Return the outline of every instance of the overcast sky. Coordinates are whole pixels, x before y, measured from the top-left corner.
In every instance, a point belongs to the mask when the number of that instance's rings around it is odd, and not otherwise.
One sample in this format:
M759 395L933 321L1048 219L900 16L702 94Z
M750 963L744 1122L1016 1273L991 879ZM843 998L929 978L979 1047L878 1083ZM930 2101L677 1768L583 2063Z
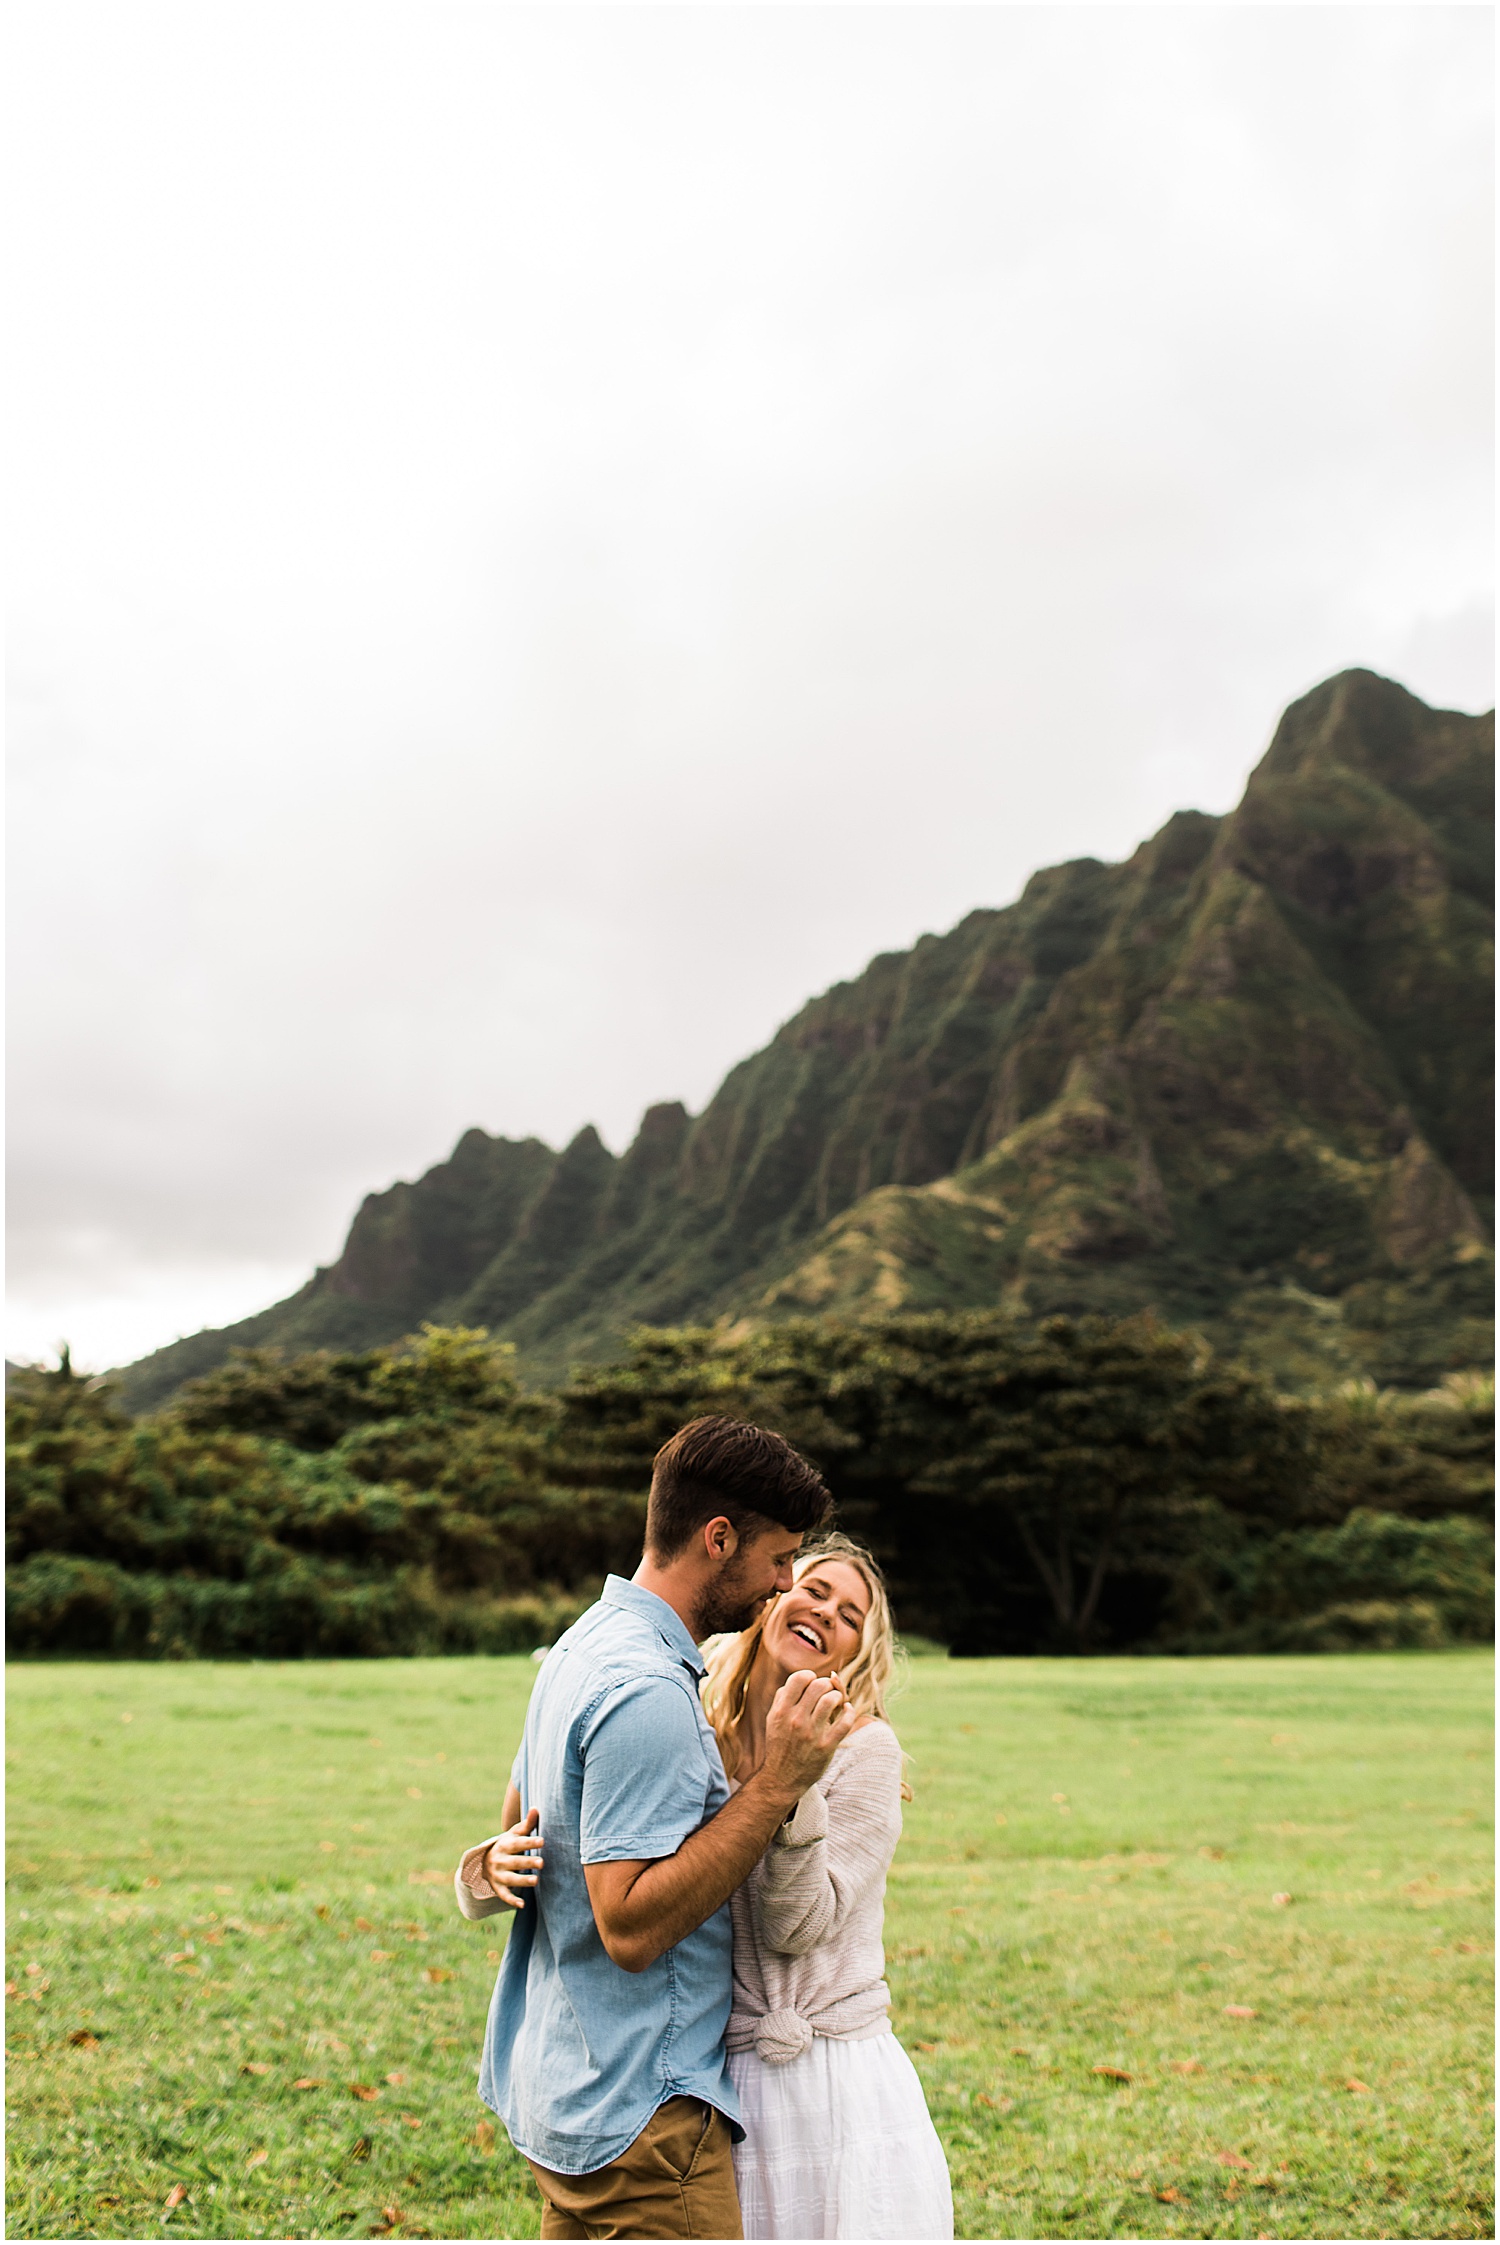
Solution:
M554 7L48 0L12 20L10 140L16 172L12 659L12 1354L39 1355L63 1335L95 1366L265 1305L334 1255L361 1195L439 1160L467 1125L561 1143L590 1120L620 1149L650 1101L678 1096L694 1108L810 994L1071 855L1122 856L1178 806L1231 807L1285 702L1339 667L1368 664L1444 705L1490 705L1490 12L1470 7Z

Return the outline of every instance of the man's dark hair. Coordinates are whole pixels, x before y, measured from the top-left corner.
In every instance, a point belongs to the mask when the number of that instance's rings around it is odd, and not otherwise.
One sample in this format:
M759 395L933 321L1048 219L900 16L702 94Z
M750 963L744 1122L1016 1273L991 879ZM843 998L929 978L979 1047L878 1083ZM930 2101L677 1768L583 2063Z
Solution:
M645 1547L656 1559L671 1559L714 1517L727 1517L740 1536L754 1536L772 1523L793 1532L807 1533L823 1525L831 1509L831 1497L818 1471L782 1438L759 1427L720 1416L704 1416L684 1425L656 1454L646 1522Z

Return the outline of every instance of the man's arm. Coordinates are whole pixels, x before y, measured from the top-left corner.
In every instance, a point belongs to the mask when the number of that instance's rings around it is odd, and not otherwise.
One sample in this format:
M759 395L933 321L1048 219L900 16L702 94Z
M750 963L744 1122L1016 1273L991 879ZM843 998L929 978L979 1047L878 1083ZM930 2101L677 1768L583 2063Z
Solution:
M768 1717L766 1753L761 1767L709 1822L690 1835L673 1855L655 1860L585 1864L584 1870L596 1925L607 1953L622 1969L638 1973L713 1915L745 1879L804 1792L820 1777L856 1720L837 1684L801 1671L781 1687Z

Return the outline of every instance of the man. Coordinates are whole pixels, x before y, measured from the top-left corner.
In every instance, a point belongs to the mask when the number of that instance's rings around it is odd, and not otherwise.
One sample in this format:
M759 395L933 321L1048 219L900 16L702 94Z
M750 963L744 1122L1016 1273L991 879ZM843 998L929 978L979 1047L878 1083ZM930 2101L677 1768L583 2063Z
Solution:
M717 1416L684 1426L655 1458L642 1561L632 1581L610 1576L600 1601L551 1648L535 1686L505 1808L505 1824L538 1824L547 1866L512 1928L489 2017L479 2088L529 2162L544 2197L543 2238L740 2238L731 2150L742 2130L723 2043L732 1992L729 1899L847 1735L853 1719L836 1684L808 1673L791 1677L772 1704L763 1765L731 1798L715 1739L699 1707L700 1639L749 1624L769 1597L790 1587L792 1558L830 1509L818 1473L779 1437Z

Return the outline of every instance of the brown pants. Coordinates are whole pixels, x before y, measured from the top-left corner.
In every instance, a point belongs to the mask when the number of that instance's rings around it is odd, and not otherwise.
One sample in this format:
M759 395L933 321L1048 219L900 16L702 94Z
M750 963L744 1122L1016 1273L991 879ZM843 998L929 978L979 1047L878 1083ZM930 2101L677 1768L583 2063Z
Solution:
M542 2239L665 2240L741 2240L743 2231L733 2172L730 2128L722 2113L700 2100L679 2095L661 2106L639 2136L614 2163L582 2175L561 2175L528 2160L543 2197Z

